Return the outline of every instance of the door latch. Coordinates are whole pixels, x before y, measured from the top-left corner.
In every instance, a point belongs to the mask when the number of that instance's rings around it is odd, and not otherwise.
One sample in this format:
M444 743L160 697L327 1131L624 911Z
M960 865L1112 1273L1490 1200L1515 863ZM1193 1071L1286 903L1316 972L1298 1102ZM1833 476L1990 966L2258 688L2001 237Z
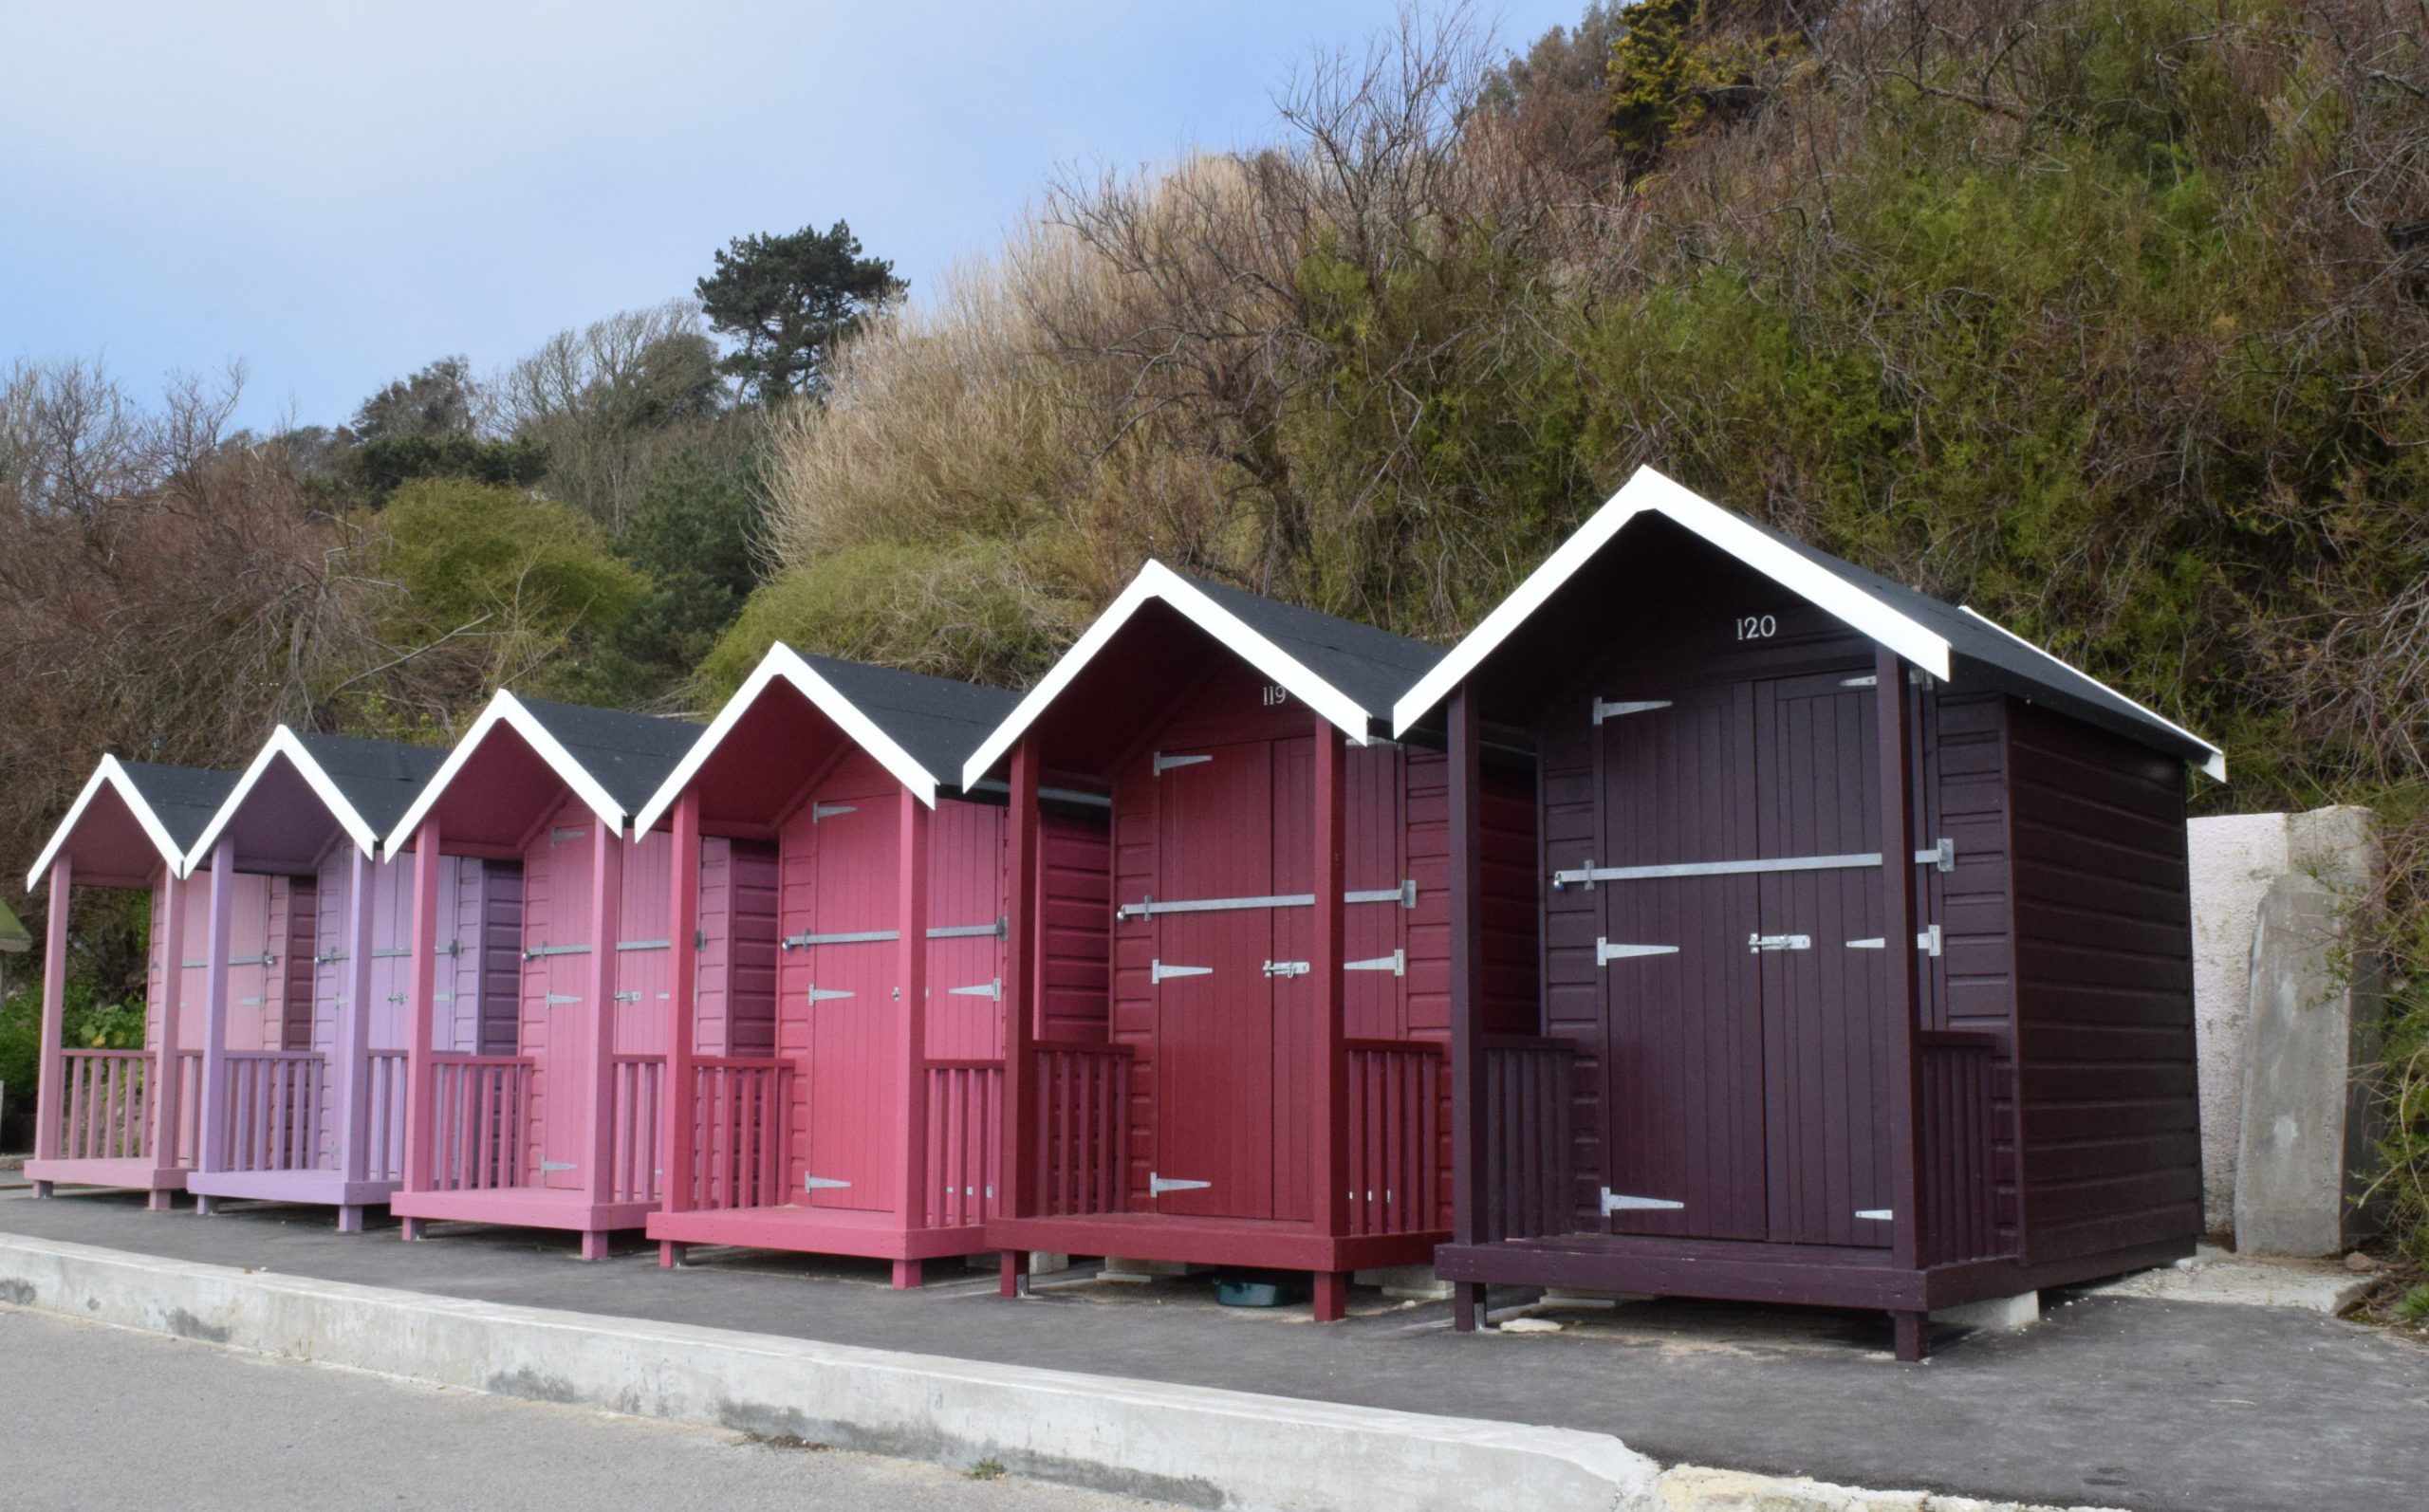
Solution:
M1177 1178L1166 1178L1151 1172L1150 1181L1150 1195L1154 1197L1172 1192L1208 1189L1213 1185L1210 1181Z
M1269 978L1290 978L1308 974L1311 969L1310 962L1303 961L1285 961L1268 960L1263 964L1262 974Z
M1752 953L1786 950L1806 950L1811 948L1811 937L1806 934L1771 934L1751 933L1749 939L1750 949Z

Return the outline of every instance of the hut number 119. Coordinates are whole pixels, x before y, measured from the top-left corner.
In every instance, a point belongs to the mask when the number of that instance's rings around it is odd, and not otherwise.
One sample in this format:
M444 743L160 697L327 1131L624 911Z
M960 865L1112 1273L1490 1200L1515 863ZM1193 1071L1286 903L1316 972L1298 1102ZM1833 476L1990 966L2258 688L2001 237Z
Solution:
M1776 635L1777 625L1775 617L1771 615L1738 617L1734 621L1736 639L1741 641L1770 638Z

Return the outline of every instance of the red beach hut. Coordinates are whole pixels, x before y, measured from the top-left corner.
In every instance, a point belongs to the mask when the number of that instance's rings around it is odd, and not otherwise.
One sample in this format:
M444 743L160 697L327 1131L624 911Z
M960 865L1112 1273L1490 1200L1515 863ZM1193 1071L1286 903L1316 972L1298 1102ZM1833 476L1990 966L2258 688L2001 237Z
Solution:
M341 1231L359 1231L366 1206L387 1201L401 1175L405 1079L406 876L401 868L377 860L379 841L437 769L445 752L408 745L293 731L281 726L239 781L183 858L185 870L205 890L200 1014L204 1023L198 1158L186 1183L206 1214L223 1198L310 1203L337 1207ZM275 964L257 965L245 942L249 894L285 888L287 930L266 951ZM483 862L460 861L442 879L442 898L454 904L468 885L477 896Z
M584 1258L603 1258L611 1230L640 1227L657 1200L657 1143L670 996L671 843L663 835L628 842L626 822L690 747L698 729L687 723L532 700L499 691L387 837L388 855L412 850L407 1102L402 1183L389 1204L414 1240L436 1219L567 1229L580 1233ZM504 934L515 941L515 1013L510 1024L437 1000L460 963L441 946ZM459 896L453 917L442 886L453 857L480 860L498 873L475 911Z
M1538 771L1542 995L1513 1003L1489 990L1509 947L1470 913L1451 931L1456 1229L1437 1265L1456 1285L1459 1326L1474 1327L1487 1282L1888 1310L1901 1358L1920 1357L1928 1313L2187 1256L2201 1227L2185 830L2186 765L2225 775L2218 749L1984 619L1845 562L1708 502L1645 469L1396 705L1396 730L1448 729L1456 877L1484 864L1481 743L1530 747Z
M757 893L772 924L767 961L723 997L677 990L674 1003L664 1206L647 1223L670 1264L691 1245L734 1245L889 1259L897 1286L918 1285L924 1261L985 1251L984 1222L997 1208L1007 985L1005 805L960 789L960 764L1012 706L1012 695L948 680L794 653L777 644L640 815L638 828L671 823L677 875L689 871L686 857L717 843L767 857L772 879ZM1029 914L1052 919L1051 947L1037 960L1048 1024L1102 1011L1106 890L1103 817L1085 802L1039 821L1043 857ZM677 917L674 981L685 983L687 922Z
M64 1183L146 1190L156 1211L167 1208L193 1163L202 1043L198 973L186 968L204 940L181 871L182 857L236 781L232 773L119 760L106 754L39 856L28 876L28 889L48 882L35 1151L25 1170L39 1197ZM144 1048L135 1051L63 1044L70 906L75 887L142 889L151 894L152 939ZM267 888L258 910L263 933L268 927Z
M1401 636L1183 577L1153 562L964 765L964 786L1010 772L1012 898L1033 896L1041 795L1049 785L1102 793L1110 802L1113 852L1112 974L1101 1007L1032 1037L1032 959L1050 938L1037 916L1016 910L1011 928L1007 1195L988 1229L1012 1292L1030 1250L1312 1272L1317 1318L1342 1318L1351 1271L1427 1263L1446 1229L1450 1196L1443 1110L1447 928L1452 913L1442 757L1382 741L1390 703L1442 654ZM1503 809L1512 857L1531 857L1522 787Z

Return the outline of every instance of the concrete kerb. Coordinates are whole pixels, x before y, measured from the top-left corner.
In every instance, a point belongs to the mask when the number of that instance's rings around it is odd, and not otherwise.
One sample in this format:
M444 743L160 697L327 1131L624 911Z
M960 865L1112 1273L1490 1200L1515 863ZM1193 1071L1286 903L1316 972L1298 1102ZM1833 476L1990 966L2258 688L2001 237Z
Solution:
M0 1301L121 1327L432 1384L800 1440L964 1467L990 1460L1024 1476L1197 1506L1252 1509L1609 1509L1620 1512L1758 1507L1777 1512L1931 1508L1931 1512L2005 1512L2008 1504L1660 1466L1607 1435L963 1360L692 1326L506 1305L218 1266L30 1238L0 1237Z

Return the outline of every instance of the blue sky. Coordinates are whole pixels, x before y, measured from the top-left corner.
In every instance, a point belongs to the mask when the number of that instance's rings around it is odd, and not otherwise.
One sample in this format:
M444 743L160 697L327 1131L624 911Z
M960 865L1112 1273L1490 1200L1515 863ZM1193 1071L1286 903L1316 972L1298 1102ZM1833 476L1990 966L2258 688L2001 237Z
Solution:
M440 355L464 351L486 373L567 326L684 293L731 236L845 220L918 287L960 258L985 253L1057 168L1162 162L1190 147L1250 144L1273 131L1272 90L1317 47L1355 47L1394 18L1393 0L1150 0L973 4L420 3L372 8L348 4L63 5L54 0L0 0L13 66L0 97L0 360L97 356L143 394L173 369L207 370L242 357L252 370L242 423L342 422L364 394ZM1576 17L1584 0L1484 0L1476 13L1509 47Z

